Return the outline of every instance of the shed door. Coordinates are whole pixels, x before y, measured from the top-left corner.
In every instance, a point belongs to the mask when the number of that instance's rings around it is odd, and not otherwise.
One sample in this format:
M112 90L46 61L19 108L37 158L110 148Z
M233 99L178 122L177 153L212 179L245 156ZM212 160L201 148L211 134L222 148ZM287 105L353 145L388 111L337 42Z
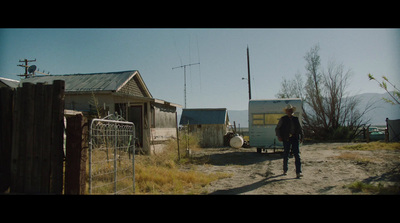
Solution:
M139 147L143 147L143 124L142 126L143 120L142 109L142 105L137 105L139 106L131 106L129 107L128 116L128 121L133 122L135 126L135 131L137 139L138 137Z

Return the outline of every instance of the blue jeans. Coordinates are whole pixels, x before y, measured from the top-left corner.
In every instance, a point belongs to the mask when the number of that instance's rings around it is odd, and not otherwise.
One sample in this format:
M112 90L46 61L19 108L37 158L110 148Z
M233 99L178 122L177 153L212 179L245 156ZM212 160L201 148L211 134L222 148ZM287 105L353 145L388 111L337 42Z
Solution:
M300 173L302 172L301 167L301 161L299 149L299 140L293 137L291 137L290 136L289 141L283 141L284 148L283 159L283 168L284 172L288 171L288 162L290 150L290 146L292 146L292 151L295 158L295 161L296 173Z

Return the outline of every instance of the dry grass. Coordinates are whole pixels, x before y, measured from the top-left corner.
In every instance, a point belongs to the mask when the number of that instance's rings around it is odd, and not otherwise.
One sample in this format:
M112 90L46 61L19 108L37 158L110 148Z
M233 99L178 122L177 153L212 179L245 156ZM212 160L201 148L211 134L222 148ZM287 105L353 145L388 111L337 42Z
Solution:
M178 161L177 144L173 139L168 144L162 153L158 153L150 156L144 155L135 155L135 193L133 193L133 185L132 172L130 168L126 168L126 171L118 172L118 188L130 188L122 193L125 194L206 194L207 192L204 187L213 181L223 178L230 177L231 175L219 172L210 174L203 173L190 168L192 162L191 158L186 155L186 146L187 140L181 140L180 149L181 158ZM113 181L113 173L107 174L113 171L113 162L104 162L100 168L98 166L95 171L102 174L96 177L92 185L96 188L95 194L112 194L114 186ZM189 149L194 150L199 149L198 140L194 136L189 136ZM94 162L98 162L105 159L105 152L93 156ZM124 159L118 163L119 167L124 167L129 166L130 159ZM189 167L188 170L182 170L182 166ZM198 164L198 159L195 164Z
M358 163L370 163L374 161L372 159L361 155L356 153L346 152L345 152L339 155L334 157L334 158L346 160L354 161Z
M190 165L191 161L190 157L186 157L186 141L181 139L180 148L181 159L178 161L177 145L176 141L171 140L167 145L163 152L155 155L147 156L136 156L135 165L136 194L204 194L208 192L203 188L213 181L230 176L229 174L223 173L218 173L206 174L195 170L191 168L190 170L184 170L179 167L182 165ZM189 148L193 150L199 149L198 141L191 136L189 140Z
M114 194L114 155L111 148L107 157L107 150L95 150L92 154L93 163L92 164L92 180L92 194ZM123 151L120 151L116 162L117 170L117 186L116 191L121 194L133 194L133 176L132 159L129 159L129 154ZM87 164L87 175L89 178L89 167Z
M379 142L373 142L369 143L359 143L351 145L341 146L337 147L337 149L342 150L348 150L339 155L334 157L335 158L346 160L354 161L359 164L366 163L370 163L379 161L383 161L380 158L372 156L367 156L361 152L358 151L367 151L388 150L400 150L400 143L396 142L391 143ZM353 152L350 151L355 151Z
M199 194L208 193L203 188L211 182L220 178L226 177L228 175L221 173L205 174L194 170L184 171L177 169L179 168L168 166L160 166L144 164L139 163L135 166L136 170L135 172L136 188L136 194Z
M372 194L391 194L389 195L396 194L400 194L400 188L399 184L395 185L391 185L385 186L383 184L379 183L376 185L365 183L360 181L357 181L345 186L347 187L355 193L359 193Z
M369 151L376 150L400 150L400 143L398 142L392 142L388 143L382 142L373 142L369 143L360 143L352 145L342 146L341 146L336 149L351 150L365 150Z
M359 143L357 144L338 147L337 149L349 150L339 155L334 157L335 158L357 162L355 163L360 164L365 164L367 165L373 163L378 164L382 162L382 158L376 157L371 155L367 157L364 152L358 152L361 151L366 151L389 150L400 150L400 143L396 142L391 143L379 142L372 142L370 143ZM376 194L400 194L400 189L399 182L392 184L388 184L384 182L374 183L369 183L360 181L356 181L346 186L344 186L350 189L353 193ZM384 174L398 174L398 166Z

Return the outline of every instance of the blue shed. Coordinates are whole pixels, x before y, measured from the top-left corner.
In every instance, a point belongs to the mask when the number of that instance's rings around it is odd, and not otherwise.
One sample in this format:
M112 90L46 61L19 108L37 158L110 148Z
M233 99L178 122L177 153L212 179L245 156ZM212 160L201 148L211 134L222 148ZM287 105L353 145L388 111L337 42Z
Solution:
M196 109L183 109L179 125L187 126L187 127L191 133L197 134L200 141L200 146L205 147L222 147L224 144L224 136L227 132L229 124L229 119L228 112L226 108L200 108Z

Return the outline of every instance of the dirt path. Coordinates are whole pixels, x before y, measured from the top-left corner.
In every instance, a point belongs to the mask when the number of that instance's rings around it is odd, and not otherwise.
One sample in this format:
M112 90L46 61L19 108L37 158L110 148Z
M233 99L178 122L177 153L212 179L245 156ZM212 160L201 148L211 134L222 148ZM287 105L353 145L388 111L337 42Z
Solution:
M211 194L352 194L352 192L346 185L359 181L372 184L380 183L384 185L394 184L399 181L399 174L393 174L393 170L400 162L400 151L381 150L373 151L352 151L335 149L339 146L344 144L342 143L302 145L301 149L302 167L304 176L300 179L296 179L294 163L294 158L289 159L289 170L287 175L282 175L282 159L280 154L257 154L255 148L244 149L223 148L213 149L211 148L193 152L193 156L208 161L203 165L195 165L196 170L208 173L215 172L223 172L232 174L232 177L222 179L213 182L205 189Z

